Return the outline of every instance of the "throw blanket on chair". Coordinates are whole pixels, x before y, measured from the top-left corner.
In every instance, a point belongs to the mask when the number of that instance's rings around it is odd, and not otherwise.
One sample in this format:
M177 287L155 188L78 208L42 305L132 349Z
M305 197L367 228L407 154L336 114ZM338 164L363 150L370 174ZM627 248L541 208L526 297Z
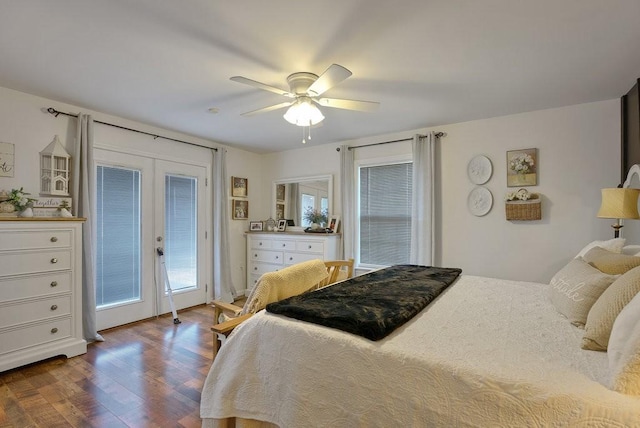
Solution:
M296 264L285 268L275 272L269 272L262 275L249 295L240 315L254 313L264 308L269 303L274 302L303 293L313 288L321 281L325 279L328 275L326 266L322 260L317 259Z
M269 312L346 331L375 341L383 338L416 315L450 285L454 282L461 272L459 268L443 268L412 265L397 265L359 276L313 292L291 297L284 300L268 304L266 308Z

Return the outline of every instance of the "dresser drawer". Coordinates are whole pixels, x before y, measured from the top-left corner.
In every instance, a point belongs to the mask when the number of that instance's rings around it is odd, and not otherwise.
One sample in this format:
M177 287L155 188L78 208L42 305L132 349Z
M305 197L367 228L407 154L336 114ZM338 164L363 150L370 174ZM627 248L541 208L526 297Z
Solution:
M316 254L312 253L285 253L285 264L290 265L316 259L322 259L321 255Z
M55 293L63 293L71 291L72 287L72 275L70 271L55 273L49 273L42 275L32 275L13 278L0 279L0 292L1 300L5 301L42 296Z
M251 248L254 249L271 249L272 247L273 242L272 240L264 239L265 240L259 239L251 239Z
M51 342L70 337L71 333L71 317L48 322L46 322L21 328L9 329L0 333L0 355L6 353L23 349L31 346L40 345Z
M279 251L273 251L251 250L251 260L254 261L264 262L278 264L283 264L283 252Z
M324 246L323 242L309 241L297 241L296 246L296 251L310 252L322 254L324 251Z
M252 262L249 266L249 274L261 275L268 272L276 271L283 267L279 265L269 264L258 262L254 263Z
M24 252L10 252L0 254L0 275L14 275L52 271L66 270L71 268L71 249L60 249L58 250L51 250Z
M24 323L44 320L49 318L62 316L71 314L71 295L64 295L55 297L8 305L0 305L0 329L10 326L15 326Z
M272 249L291 250L295 250L296 246L296 241L292 240L274 240Z
M72 230L13 230L11 231L3 231L0 243L0 250L15 250L38 249L57 248L70 247L72 238Z

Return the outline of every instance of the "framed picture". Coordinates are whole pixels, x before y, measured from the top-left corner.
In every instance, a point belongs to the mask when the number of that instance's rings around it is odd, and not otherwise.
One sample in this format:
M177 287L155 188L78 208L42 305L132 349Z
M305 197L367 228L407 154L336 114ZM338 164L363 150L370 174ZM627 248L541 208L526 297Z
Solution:
M538 159L536 147L531 149L527 149L507 151L506 161L507 179L507 186L512 187L535 186L538 182L537 172L538 166Z
M277 230L278 232L282 232L286 231L287 221L286 219L279 219L278 222Z
M252 231L263 231L263 222L261 221L250 221L250 225L249 230Z
M328 227L332 232L337 233L339 228L340 218L339 216L331 216L328 223Z
M285 199L285 188L286 190L285 184L278 184L276 187L276 199L279 201L284 201Z
M248 179L239 177L231 177L232 185L232 197L247 197L248 193Z
M232 200L232 218L235 220L247 220L249 212L249 205L248 201L244 200Z
M276 219L279 220L284 218L284 208L285 208L284 204L276 204Z
M15 145L11 143L0 142L0 177L14 177L14 172L15 162L14 158L15 154Z

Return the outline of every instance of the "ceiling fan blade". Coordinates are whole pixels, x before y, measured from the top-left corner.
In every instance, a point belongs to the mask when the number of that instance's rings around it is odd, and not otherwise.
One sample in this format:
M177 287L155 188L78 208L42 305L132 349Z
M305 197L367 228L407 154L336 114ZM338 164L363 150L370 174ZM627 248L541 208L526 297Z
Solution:
M313 96L318 96L346 79L352 75L351 71L350 71L344 67L337 64L332 64L324 73L320 75L316 81L308 88L307 92Z
M377 110L380 104L381 103L376 102L355 100L339 99L329 98L321 98L314 101L323 106L328 107L360 111L371 112Z
M240 114L243 116L253 116L253 115L267 112L287 107L293 104L294 100L290 102L285 102L278 104L259 109L247 112Z
M291 98L295 98L295 95L289 92L279 88L271 86L240 76L234 76L229 79L231 80L240 83L244 84L260 89L268 91Z

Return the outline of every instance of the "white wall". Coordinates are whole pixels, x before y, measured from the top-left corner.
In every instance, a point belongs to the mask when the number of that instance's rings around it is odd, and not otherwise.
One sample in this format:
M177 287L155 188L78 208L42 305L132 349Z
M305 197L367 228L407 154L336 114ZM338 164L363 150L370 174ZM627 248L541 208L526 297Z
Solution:
M436 127L432 130L445 132L437 150L439 168L437 172L438 180L437 265L461 267L466 274L546 282L589 241L613 237L609 221L595 218L600 202L600 188L618 185L620 173L620 125L619 100L605 101ZM505 219L503 196L509 189L506 184L506 150L538 148L538 186L527 188L543 196L543 220L530 222L510 222ZM263 171L263 192L270 194L271 180L296 176L324 174L334 174L334 213L340 214L339 154L335 149L338 145L330 144L266 155ZM475 187L467 178L466 166L469 160L477 154L489 156L495 171L486 186L494 195L493 209L485 217L475 217L468 212L466 204L468 194ZM374 158L410 153L410 143L395 143L356 150L356 159ZM425 133L427 129L416 130L345 142L349 146L407 138L416 133ZM269 213L268 202L261 213L266 218Z
M16 166L14 178L0 177L0 190L24 187L27 192L37 195L39 191L39 153L57 134L68 152L72 154L72 147L75 137L75 120L64 116L55 117L45 112L47 107L53 107L60 111L76 113L81 111L92 115L94 119L207 146L227 149L227 172L229 176L234 175L249 178L249 187L250 215L254 208L264 204L260 188L261 168L260 155L249 152L226 147L211 141L204 140L121 118L0 87L0 141L14 144ZM209 163L211 159L210 150L152 137L103 125L96 124L94 128L94 139L96 146L107 146L142 153L151 153L163 157ZM248 227L248 221L231 220L231 231L230 235L232 268L234 285L237 290L243 290L245 286L245 255L244 232ZM208 278L209 285L212 279Z
M618 99L450 125L433 128L448 133L441 141L437 154L440 166L438 173L440 210L437 231L438 265L460 267L468 274L540 281L546 281L589 241L611 237L610 220L595 218L600 201L600 188L618 185L620 173L620 117ZM56 118L43 111L50 106L62 111L91 113L97 119L193 142L219 146L215 143L0 87L0 141L15 143L16 166L15 178L0 178L0 190L23 186L28 191L38 194L38 154L57 134L69 151L75 132L74 120ZM271 215L272 181L276 179L327 174L334 176L334 214L341 214L338 144L329 144L264 155L228 148L228 175L249 178L250 220L264 220ZM506 150L539 148L539 185L528 189L543 194L543 217L542 221L514 223L505 220L503 198L506 191ZM96 143L156 152L168 155L201 156L203 150L108 127L95 125ZM467 195L474 187L467 178L466 167L469 160L478 153L488 156L494 164L494 174L486 186L494 195L494 208L484 217L473 217L466 208ZM248 221L231 220L231 254L234 285L239 291L245 287L245 232ZM356 150L356 159L380 157L410 153L410 143L397 143ZM415 130L344 142L350 146L410 137L427 129Z

